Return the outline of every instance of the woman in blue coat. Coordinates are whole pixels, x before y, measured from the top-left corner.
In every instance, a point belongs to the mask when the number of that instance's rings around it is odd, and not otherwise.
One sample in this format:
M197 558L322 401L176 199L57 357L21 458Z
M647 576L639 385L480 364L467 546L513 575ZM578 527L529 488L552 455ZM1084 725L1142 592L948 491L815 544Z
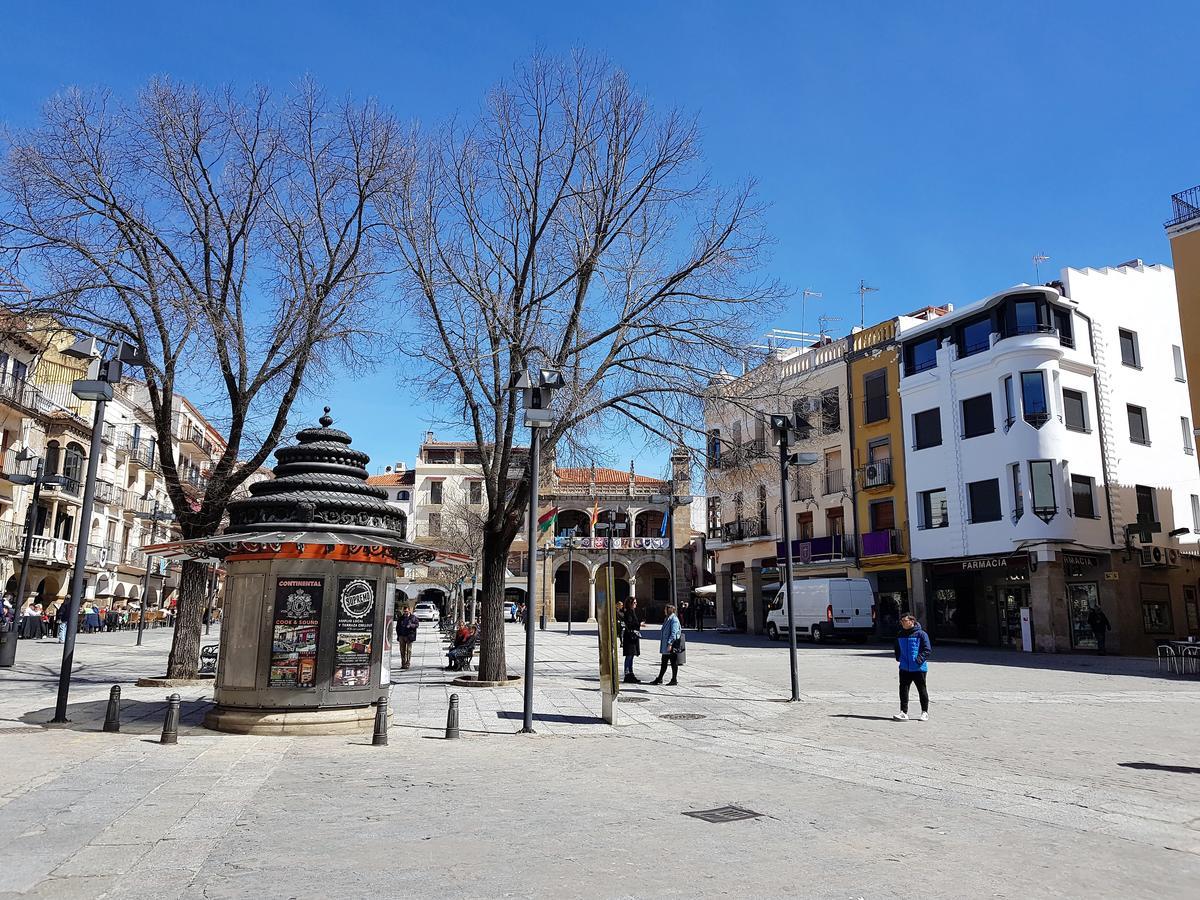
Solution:
M671 680L667 685L676 685L677 681L679 644L681 636L681 628L674 605L666 605L665 610L666 617L660 629L660 645L661 663L659 675L651 684L661 685L669 664L672 672Z
M929 701L926 682L926 675L928 670L927 659L931 652L931 641L912 614L904 614L899 621L901 629L897 636L895 644L895 656L899 664L899 691L901 711L892 717L897 721L907 720L909 690L912 683L917 686L922 711L919 717L919 721L927 721Z

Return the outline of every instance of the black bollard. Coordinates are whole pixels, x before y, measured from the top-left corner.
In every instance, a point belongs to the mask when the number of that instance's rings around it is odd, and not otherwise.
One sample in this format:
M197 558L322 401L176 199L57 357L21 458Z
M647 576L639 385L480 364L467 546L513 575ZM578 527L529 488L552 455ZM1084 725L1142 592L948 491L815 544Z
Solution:
M388 702L387 696L377 700L372 746L388 746L388 736L387 732L388 726L387 716Z
M445 739L455 739L460 737L459 726L459 696L456 694L451 694L449 702L448 716L445 734Z
M178 740L178 729L180 713L181 698L176 692L167 697L168 706L160 740L160 744L176 744Z
M105 732L111 732L115 733L120 732L120 722L119 718L120 708L120 696L121 692L119 686L115 685L111 688L107 707L105 719L102 730Z

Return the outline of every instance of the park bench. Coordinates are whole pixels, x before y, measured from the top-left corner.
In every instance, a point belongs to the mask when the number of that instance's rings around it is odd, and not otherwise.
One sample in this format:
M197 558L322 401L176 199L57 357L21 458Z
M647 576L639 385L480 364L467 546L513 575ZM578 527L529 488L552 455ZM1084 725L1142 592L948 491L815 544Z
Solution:
M202 647L200 654L200 666L199 670L200 674L215 674L217 669L218 655L218 645L211 644Z
M454 671L471 671L471 664L477 641L477 636L472 636L462 645L458 647L451 647L447 652L448 664L447 669Z

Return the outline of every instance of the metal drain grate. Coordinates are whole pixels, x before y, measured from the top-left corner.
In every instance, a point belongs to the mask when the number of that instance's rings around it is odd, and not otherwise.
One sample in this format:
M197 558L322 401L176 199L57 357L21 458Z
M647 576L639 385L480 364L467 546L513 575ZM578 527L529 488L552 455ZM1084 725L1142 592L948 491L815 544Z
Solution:
M731 805L712 809L696 811L683 811L683 815L699 819L714 824L719 824L754 819L764 815L738 806Z
M8 727L0 728L0 734L12 734L35 733L40 733L44 731L41 727L33 726L28 727Z
M719 688L722 686L718 684L697 684L696 687L710 689L715 688Z
M667 720L683 721L686 720L698 720L707 717L703 714L691 713L669 713L660 715L659 718Z
M646 697L632 696L628 696L623 694L618 697L618 702L625 703L642 703L649 702L650 698Z

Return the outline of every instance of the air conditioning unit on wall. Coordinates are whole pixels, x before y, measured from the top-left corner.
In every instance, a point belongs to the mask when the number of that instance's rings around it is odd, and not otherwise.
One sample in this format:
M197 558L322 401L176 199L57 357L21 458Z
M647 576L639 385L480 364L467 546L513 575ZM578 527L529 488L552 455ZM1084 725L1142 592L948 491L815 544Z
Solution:
M1139 548L1139 562L1142 567L1162 568L1167 567L1178 567L1180 563L1180 553L1177 548L1158 545L1147 545Z

